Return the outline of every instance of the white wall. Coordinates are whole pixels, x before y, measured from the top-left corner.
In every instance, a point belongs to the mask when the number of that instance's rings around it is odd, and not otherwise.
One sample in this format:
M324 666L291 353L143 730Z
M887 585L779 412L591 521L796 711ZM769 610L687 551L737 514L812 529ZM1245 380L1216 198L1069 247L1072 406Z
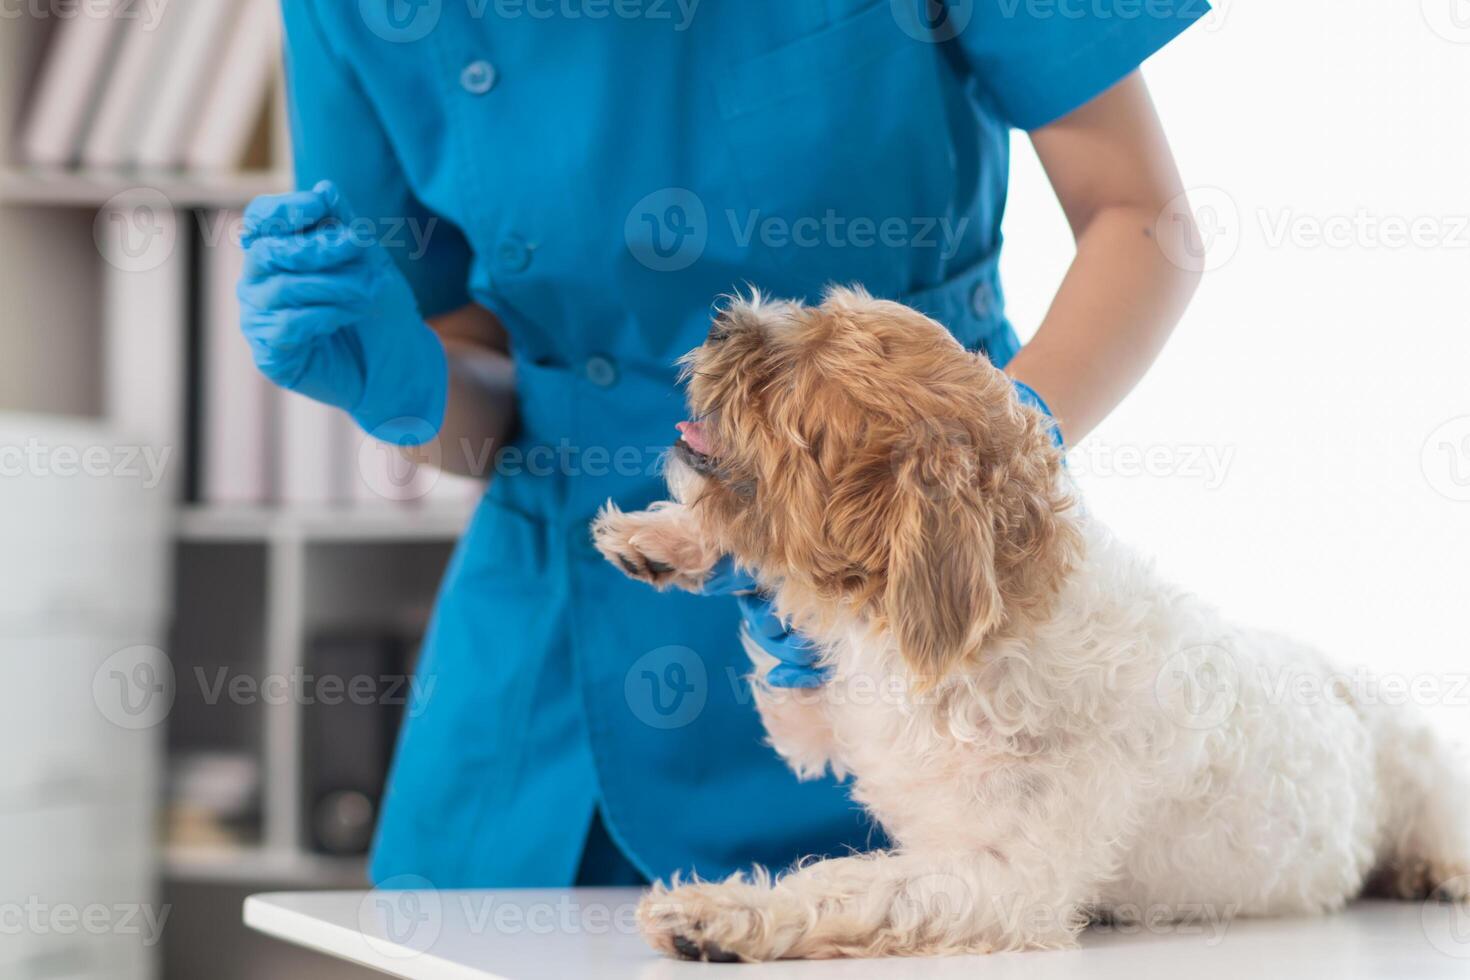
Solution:
M1217 0L1217 11L1150 62L1146 72L1202 224L1214 229L1207 277L1188 315L1150 376L1102 428L1072 454L1092 507L1131 542L1156 555L1164 569L1240 618L1312 640L1338 658L1409 678L1430 675L1432 710L1447 724L1470 735L1470 273L1470 3L1465 0ZM1025 337L1040 319L1072 253L1069 232L1026 140L1018 136L1004 271L1013 319ZM1139 475L1136 454L1152 451L1152 475Z

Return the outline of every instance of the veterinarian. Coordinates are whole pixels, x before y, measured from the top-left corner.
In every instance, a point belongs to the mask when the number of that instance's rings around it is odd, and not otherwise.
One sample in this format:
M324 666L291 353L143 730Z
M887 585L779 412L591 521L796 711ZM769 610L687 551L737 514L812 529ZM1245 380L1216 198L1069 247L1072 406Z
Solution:
M656 463L683 412L674 360L705 338L715 298L750 283L772 296L814 299L827 282L852 282L925 311L1025 384L1021 395L1054 410L1061 439L1080 440L1141 377L1189 300L1195 277L1167 260L1157 234L1189 235L1180 182L1137 66L1207 10L1201 1L1067 5L975 0L939 6L906 0L709 0L696 6L292 0L283 3L298 193L257 199L245 214L242 322L258 364L276 383L349 412L367 433L429 453L446 468L493 477L447 571L418 670L436 677L431 699L404 725L370 868L376 882L444 887L636 883L684 869L709 875L881 843L837 781L798 782L763 742L737 637L741 619L787 662L770 679L790 687L820 683L799 637L785 636L757 598L659 593L623 576L592 550L587 524L606 499L634 509L663 496ZM1077 257L1045 319L1023 349L1005 315L997 269L1011 130L1028 133L1077 238Z

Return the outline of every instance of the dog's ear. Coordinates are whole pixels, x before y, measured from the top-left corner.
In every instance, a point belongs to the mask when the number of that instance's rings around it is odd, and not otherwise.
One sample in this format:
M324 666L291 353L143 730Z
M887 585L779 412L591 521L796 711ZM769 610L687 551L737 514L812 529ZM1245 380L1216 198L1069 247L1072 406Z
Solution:
M1047 611L1081 550L1080 535L1068 513L1073 500L1060 479L1061 460L1042 419L1015 407L1008 383L996 373L980 409L962 421L927 422L895 441L888 527L888 559L882 611L898 641L901 654L922 687L929 687L976 653L989 634Z
M996 544L990 508L977 489L977 455L964 429L957 426L930 426L902 441L893 462L892 503L888 533L889 549L884 614L898 642L900 654L925 689L956 668L1004 619L1003 595L996 564Z

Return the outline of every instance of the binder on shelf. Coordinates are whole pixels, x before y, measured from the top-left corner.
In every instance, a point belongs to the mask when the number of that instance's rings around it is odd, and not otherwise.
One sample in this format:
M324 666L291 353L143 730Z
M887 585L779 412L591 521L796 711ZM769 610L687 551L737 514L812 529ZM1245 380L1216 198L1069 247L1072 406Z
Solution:
M106 413L117 429L136 437L157 451L170 453L164 479L172 495L179 491L184 441L185 381L187 367L189 236L179 234L180 218L173 210L143 201L114 205L97 216L98 243L104 257L103 304L105 324L104 379Z
M21 139L21 156L26 163L42 167L62 167L74 163L80 151L89 119L94 110L124 19L117 16L125 0L104 0L105 5L61 21L44 57L40 74Z
M279 455L279 503L287 507L295 505L318 506L344 503L350 493L352 454L352 423L345 413L292 392L280 391L276 394L278 431L275 442Z
M116 57L103 84L93 120L84 139L80 155L83 166L97 170L119 169L129 164L134 158L144 120L158 100L168 58L175 47L176 35L188 5L165 4L158 11L152 24L139 16L122 20Z
M274 88L279 72L281 38L280 21L276 0L245 0L231 33L228 46L204 99L200 117L184 154L185 169L198 172L218 172L269 165L268 154L253 152L254 145L271 143L275 136L269 130Z
M334 630L310 636L305 653L306 674L319 679L329 678L354 694L328 703L322 698L304 707L302 719L302 823L313 851L336 855L354 855L368 852L397 733L408 697L404 680L408 675L408 645L399 637L386 633Z
M163 64L163 71L147 112L143 116L135 162L142 169L171 169L181 165L190 139L199 117L214 69L223 56L238 6L229 0L195 0L187 5L175 4L180 22L173 33Z
M234 232L242 221L239 212L220 212L213 215L215 232L204 245L202 259L202 346L200 390L202 472L201 489L204 501L211 504L266 504L271 494L271 446L270 413L274 402L269 381L256 369L240 327L236 286L244 259Z

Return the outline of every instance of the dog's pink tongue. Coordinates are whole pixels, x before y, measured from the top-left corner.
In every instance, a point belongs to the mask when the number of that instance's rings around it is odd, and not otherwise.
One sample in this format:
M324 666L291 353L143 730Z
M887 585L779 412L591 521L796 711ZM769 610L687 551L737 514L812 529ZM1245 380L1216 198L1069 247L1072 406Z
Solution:
M703 426L704 422L682 421L675 425L684 442L694 451L707 456L712 454Z

